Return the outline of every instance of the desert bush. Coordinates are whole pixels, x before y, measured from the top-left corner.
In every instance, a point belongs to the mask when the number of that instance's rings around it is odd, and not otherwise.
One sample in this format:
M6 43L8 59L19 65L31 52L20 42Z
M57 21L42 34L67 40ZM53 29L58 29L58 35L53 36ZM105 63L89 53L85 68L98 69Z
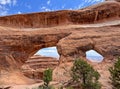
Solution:
M41 86L36 89L56 89L54 87L49 85L50 86L45 87L47 86Z
M76 59L74 62L73 66L71 70L72 71L71 75L74 82L79 83L80 87L81 85L83 89L101 89L101 85L98 81L98 80L100 76L100 74L95 70L94 70L92 66L91 66L85 61L81 59Z
M72 87L68 87L65 89L74 89Z
M47 87L45 88L50 87L48 86L49 84L51 80L52 82L52 71L53 73L52 69L48 69L44 71L43 75L44 87ZM50 88L48 88L48 89L49 89Z
M113 87L113 89L120 89L120 56L114 64L113 67L110 67L109 71L111 75L110 79L111 81L111 83Z
M49 85L50 81L52 81L52 71L53 73L52 69L48 68L50 69L46 69L43 73L43 78L44 84L39 86L40 87L31 88L34 89L56 89L54 87Z
M28 88L25 89L56 89L52 86L45 87L42 85L38 87Z

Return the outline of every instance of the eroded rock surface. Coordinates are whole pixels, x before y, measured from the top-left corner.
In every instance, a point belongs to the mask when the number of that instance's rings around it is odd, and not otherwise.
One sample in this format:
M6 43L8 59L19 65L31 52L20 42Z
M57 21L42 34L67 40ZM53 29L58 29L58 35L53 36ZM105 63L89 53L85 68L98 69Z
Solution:
M57 29L52 29L50 28L42 30L40 29L34 31L33 29L27 29L25 30L12 28L0 27L0 34L1 32L0 39L0 67L1 71L7 72L7 74L5 74L4 78L8 77L7 80L11 80L10 82L6 81L5 85L6 84L10 84L14 82L13 77L9 77L13 75L14 75L14 71L18 71L18 69L20 73L21 72L20 69L22 65L26 62L28 58L32 56L40 49L46 47L56 46L59 40L69 35L71 33L63 30L62 31ZM21 79L20 75L15 75L19 77L17 77L14 78L18 78L17 83L15 80L15 84L19 83L19 78ZM23 81L26 81L25 77L24 79L23 77ZM4 80L0 79L1 82L4 82L2 81ZM2 75L4 74L3 72ZM10 72L10 76L9 74Z
M109 64L113 63L115 58L120 55L120 22L119 24L120 18L120 3L118 2L112 2L107 1L87 8L81 9L83 10L65 11L47 12L41 13L37 13L21 15L16 15L10 16L0 17L0 67L1 71L7 71L7 74L3 77L11 76L8 74L10 73L11 75L16 71L21 72L20 69L23 64L27 61L27 59L34 55L39 49L47 47L56 46L57 46L58 52L60 55L60 63L70 62L71 61L78 57L85 57L85 52L92 49L96 50L98 52L103 55L105 59L104 59L103 63L107 62ZM107 22L109 23L115 20L115 22L114 22L109 25L104 25L103 23ZM15 75L18 76L18 82L20 81L19 76L22 76L20 75ZM8 79L8 80L12 80L14 78L10 77ZM7 84L11 83L15 82L14 81L12 82L7 82ZM99 23L96 28L96 23ZM25 77L24 79L21 79L24 81ZM114 26L111 25L114 24ZM1 78L0 81L2 81Z
M57 45L58 47L58 51L61 56L61 57L65 58L70 57L77 57L75 58L82 56L80 57L85 57L86 55L85 56L86 51L91 50L95 50L106 58L110 57L111 59L115 57L120 55L120 39L119 41L120 35L119 36L120 32L120 27L100 27L98 28L83 28L75 29L73 33L72 31L72 34L59 41Z
M111 2L107 1L109 2L105 2L92 6L91 6L87 8L85 8L81 10L66 10L62 11L48 12L39 13L25 14L15 15L3 17L0 17L0 25L5 26L21 28L34 28L47 27L63 25L74 24L78 24L93 23L99 21L103 21L107 19L107 20L112 18L116 18L120 16L120 10L119 6L120 8L120 3L116 2Z
M58 66L59 62L56 58L48 57L41 56L37 55L35 55L33 56L26 61L24 65L22 65L21 70L22 68L22 73L24 73L24 75L32 79L40 79L38 80L43 79L43 72L47 69L49 68L53 70Z

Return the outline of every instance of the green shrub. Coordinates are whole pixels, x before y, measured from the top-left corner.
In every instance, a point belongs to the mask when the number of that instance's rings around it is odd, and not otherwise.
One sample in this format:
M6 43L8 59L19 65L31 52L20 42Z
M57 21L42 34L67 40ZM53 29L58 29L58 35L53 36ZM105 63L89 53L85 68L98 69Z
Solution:
M109 72L110 70L111 77L110 78L112 86L113 84L113 89L120 89L120 56L118 59L113 66L114 67L110 67Z
M72 87L68 87L65 89L74 89Z
M49 85L50 86L41 86L36 89L56 89L54 87Z
M52 72L54 72L50 69L48 69L44 71L43 76L44 86L47 87L48 87L50 81L52 81Z
M56 89L54 87L49 85L50 81L52 81L52 72L54 72L50 69L48 69L43 72L43 77L44 85L40 85L39 87L31 88L34 89Z
M101 89L101 86L99 82L98 81L98 80L100 76L100 74L95 70L94 70L92 66L91 66L85 61L81 59L76 59L71 70L72 70L72 74L71 75L74 82L79 83L82 87L84 89Z
M46 87L42 85L42 86L30 88L25 88L28 89L56 89L52 86L50 86Z

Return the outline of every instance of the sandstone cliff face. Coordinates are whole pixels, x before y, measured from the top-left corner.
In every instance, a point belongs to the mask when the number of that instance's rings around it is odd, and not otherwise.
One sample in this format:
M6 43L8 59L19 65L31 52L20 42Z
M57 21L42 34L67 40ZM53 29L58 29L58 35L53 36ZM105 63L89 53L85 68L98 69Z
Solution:
M120 17L120 10L119 6L120 8L120 3L116 2L107 2L105 3L105 2L99 5L92 6L82 10L78 10L72 11L68 10L62 11L49 12L37 13L27 14L17 15L2 17L0 17L0 25L7 26L15 27L26 28L31 28L48 27L61 25L68 24L79 24L92 23L98 21L102 21L108 19L110 19L114 17L115 18Z
M52 46L57 46L58 51L60 55L60 62L61 64L67 61L67 62L73 60L78 57L85 57L85 52L91 49L95 50L104 56L104 63L109 61L109 63L113 63L115 57L120 56L120 27L119 23L120 19L120 3L116 2L105 2L100 4L79 10L73 11L59 11L53 12L37 13L21 15L17 15L2 17L0 17L0 67L1 71L7 71L8 73L8 74L4 76L9 76L9 72L13 74L15 70L16 71L20 71L21 66L27 61L27 59L34 55L39 49ZM118 21L116 26L109 26L103 25L99 24L98 27L94 27L96 23L106 21L111 24L115 24L108 21L112 21L114 20ZM83 25L86 27L82 27L81 23L82 24L86 24L87 23L92 23L92 25L88 25L91 27L87 27L87 25ZM9 77L8 80L12 80L12 77ZM11 83L12 82L7 82L7 84ZM15 76L19 76L21 75L17 75ZM1 78L0 81L2 81ZM50 27L53 26L55 27ZM47 28L42 28L45 27ZM19 83L19 78L18 81Z

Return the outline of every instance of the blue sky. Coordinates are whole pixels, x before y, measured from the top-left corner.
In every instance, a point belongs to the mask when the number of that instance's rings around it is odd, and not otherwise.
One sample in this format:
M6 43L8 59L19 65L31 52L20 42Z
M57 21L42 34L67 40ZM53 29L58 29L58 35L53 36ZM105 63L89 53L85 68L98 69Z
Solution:
M17 14L26 13L37 12L52 11L59 10L74 9L78 9L88 6L104 1L105 0L0 0L0 16L6 15Z
M38 51L35 55L40 55L50 57L54 57L58 59L59 59L59 55L57 51L57 48L55 47L47 47L49 48L44 48Z
M104 58L103 56L94 50L90 50L86 52L86 57L87 59L92 61L95 62L102 62Z
M58 59L59 59L59 55L57 51L57 48L55 47L47 47L49 48L44 48L38 51L35 55L40 55L50 57L54 57ZM86 52L86 57L87 59L92 61L95 62L99 62L103 61L104 57L98 53L94 50L90 50Z

